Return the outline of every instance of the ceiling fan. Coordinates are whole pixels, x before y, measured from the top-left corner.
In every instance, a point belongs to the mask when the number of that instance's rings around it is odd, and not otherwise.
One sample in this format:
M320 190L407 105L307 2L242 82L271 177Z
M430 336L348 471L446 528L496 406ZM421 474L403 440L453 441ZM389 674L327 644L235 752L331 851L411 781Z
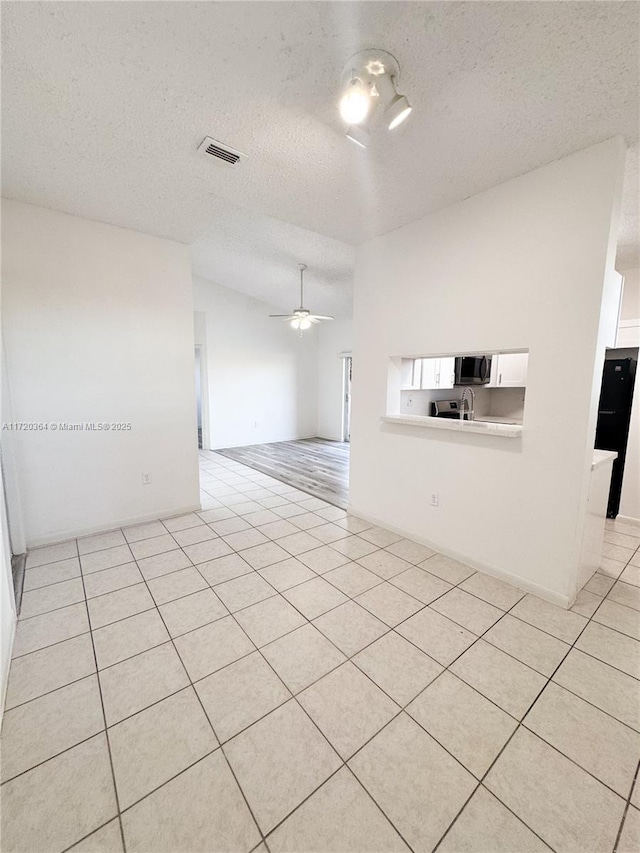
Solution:
M303 289L303 280L304 270L308 267L302 263L298 265L300 272L300 307L293 310L292 314L282 315L269 315L270 317L289 321L292 327L300 332L301 337L304 330L308 330L314 323L318 323L323 320L334 320L332 316L312 314L308 309L304 308Z

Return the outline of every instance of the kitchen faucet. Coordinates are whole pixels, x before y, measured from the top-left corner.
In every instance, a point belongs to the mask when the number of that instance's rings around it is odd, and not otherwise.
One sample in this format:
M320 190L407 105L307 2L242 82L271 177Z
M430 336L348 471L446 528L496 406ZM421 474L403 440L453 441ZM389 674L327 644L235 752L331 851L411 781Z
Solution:
M464 419L465 405L466 404L469 415L469 420L474 420L475 393L471 385L464 388L461 399L460 414L460 420ZM467 392L469 392L471 400L467 400Z

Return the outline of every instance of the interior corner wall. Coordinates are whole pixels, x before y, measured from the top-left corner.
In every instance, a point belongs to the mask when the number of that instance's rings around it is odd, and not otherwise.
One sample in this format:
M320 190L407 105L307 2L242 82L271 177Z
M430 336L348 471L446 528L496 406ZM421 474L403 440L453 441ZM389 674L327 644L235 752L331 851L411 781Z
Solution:
M318 362L318 423L317 436L327 439L341 441L343 437L344 360L339 355L352 351L353 324L351 319L341 319L319 325Z
M632 408L619 513L621 517L637 521L640 525L640 371L637 371ZM619 270L624 277L624 286L620 317L621 321L640 320L640 268Z
M16 612L8 528L4 495L4 486L2 470L0 468L0 532L1 538L0 561L0 726L2 719L16 625Z
M488 572L567 606L575 589L594 437L599 385L594 379L604 360L598 341L604 281L615 252L614 220L620 204L625 145L619 137L557 161L362 245L357 253L354 312L354 351L359 365L353 395L350 511L401 531ZM517 440L384 424L380 419L386 409L389 357L413 353L438 354L520 349L530 350L523 433ZM439 493L439 507L430 506L430 493Z
M0 726L1 726L17 619L11 559L12 554L7 509L5 502L5 486L4 468L6 463L5 446L4 440L2 446L2 463L0 467ZM0 396L0 424L10 417L6 403L7 397L3 358L2 394ZM0 345L0 354L3 346Z
M620 316L620 321L626 321L640 318L640 270L638 267L629 269L620 269L619 272L623 276L624 280L623 296L621 305Z
M17 432L16 461L27 546L32 546L199 507L194 375L193 302L189 248L183 244L13 201L2 200L3 331L12 398L12 418L20 423L49 425L47 429L31 428ZM59 424L99 423L131 423L131 429L86 430L60 428ZM151 474L151 483L143 486L142 473Z
M255 299L202 278L193 277L194 309L206 315L206 349L209 405L209 444L211 449L281 441L315 436L317 431L318 331L313 327L301 337L287 323L269 318L269 314L283 311Z
M618 515L628 520L635 520L640 526L640 372L637 368L630 423L620 504Z

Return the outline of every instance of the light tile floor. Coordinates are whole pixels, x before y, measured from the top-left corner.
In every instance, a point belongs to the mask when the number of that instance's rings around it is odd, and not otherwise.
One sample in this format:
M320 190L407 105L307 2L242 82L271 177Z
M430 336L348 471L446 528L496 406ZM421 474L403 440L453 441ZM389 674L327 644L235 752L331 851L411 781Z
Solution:
M635 783L640 755L640 529L609 522L603 565L568 612L359 519L223 456L201 453L202 511L33 550L28 556L23 604L15 642L2 735L2 850L47 853L66 850L110 853L223 851L260 853L438 851L597 853L640 850L640 782Z

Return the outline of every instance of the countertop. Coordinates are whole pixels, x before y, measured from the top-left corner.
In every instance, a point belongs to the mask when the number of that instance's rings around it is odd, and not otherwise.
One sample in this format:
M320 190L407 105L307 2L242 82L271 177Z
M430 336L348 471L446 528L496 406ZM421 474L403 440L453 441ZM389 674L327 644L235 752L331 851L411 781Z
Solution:
M517 420L513 418L504 417L489 415L487 416L477 416L473 419L476 421L507 424L516 425L522 426L522 420Z
M618 456L617 452L595 449L593 452L593 459L591 467L592 471L604 464L613 462Z
M465 420L424 416L396 415L385 415L380 418L383 422L415 427L483 434L496 435L507 438L516 438L522 435L523 426L512 422L493 420L489 421L476 419L472 421Z

